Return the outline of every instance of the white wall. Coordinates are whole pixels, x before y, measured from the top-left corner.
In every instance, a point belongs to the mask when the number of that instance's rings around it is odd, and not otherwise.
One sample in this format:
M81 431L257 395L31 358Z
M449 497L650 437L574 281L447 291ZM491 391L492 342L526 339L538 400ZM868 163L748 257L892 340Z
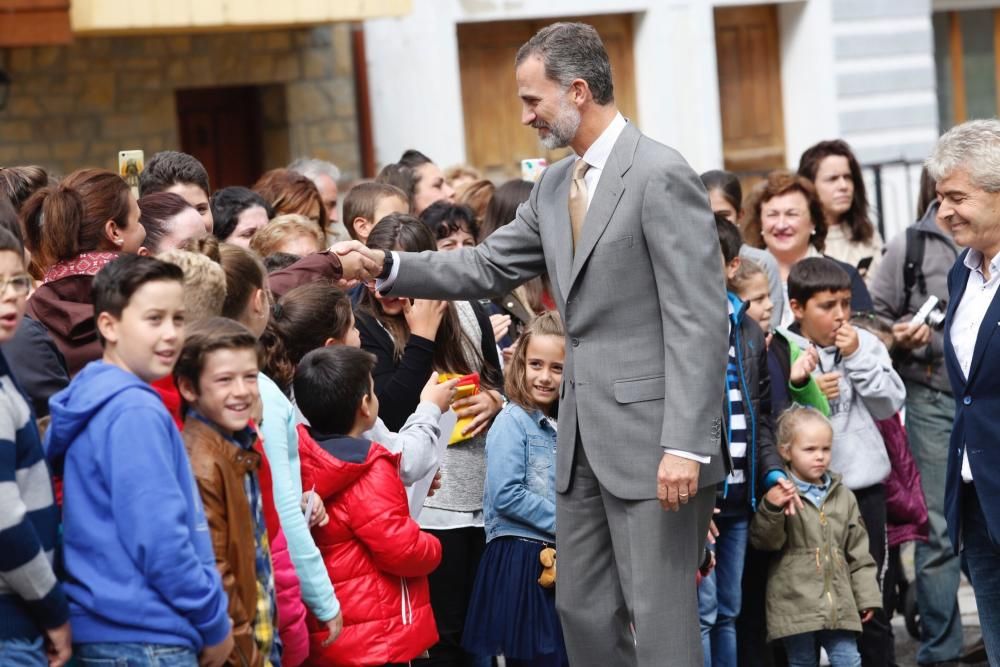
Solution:
M789 168L797 169L800 153L819 140L836 137L838 133L833 44L831 33L832 19L829 2L822 1L792 3L780 5L778 14L781 52L781 76L787 161Z
M417 148L443 166L464 162L466 156L455 18L452 13L457 3L422 0L414 0L412 13L404 17L366 21L364 25L373 131L376 161L379 166L396 161L405 149Z
M683 0L626 2L611 0L548 0L544 3L512 0L413 0L413 12L406 17L368 21L364 23L376 159L380 165L396 160L404 149L415 146L443 165L466 161L456 27L459 23L625 13L636 15L634 52L639 126L651 137L678 148L698 170L720 166L722 153L711 1L707 0Z

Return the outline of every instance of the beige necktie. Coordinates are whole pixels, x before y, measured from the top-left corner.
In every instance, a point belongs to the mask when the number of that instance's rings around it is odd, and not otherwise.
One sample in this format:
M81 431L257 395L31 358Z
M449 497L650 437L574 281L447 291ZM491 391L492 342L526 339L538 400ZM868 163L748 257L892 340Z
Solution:
M585 219L588 206L588 195L587 186L584 178L586 173L590 169L590 165L580 158L574 166L569 198L569 210L573 241L575 250Z

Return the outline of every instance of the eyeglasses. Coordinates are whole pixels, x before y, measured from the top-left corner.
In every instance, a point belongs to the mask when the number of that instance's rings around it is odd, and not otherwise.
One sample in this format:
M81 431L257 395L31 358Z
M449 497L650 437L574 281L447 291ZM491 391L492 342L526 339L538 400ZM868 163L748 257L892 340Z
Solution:
M30 276L26 274L12 276L6 280L0 279L0 296L7 292L8 287L11 288L15 296L24 296L30 291L32 284L32 280Z

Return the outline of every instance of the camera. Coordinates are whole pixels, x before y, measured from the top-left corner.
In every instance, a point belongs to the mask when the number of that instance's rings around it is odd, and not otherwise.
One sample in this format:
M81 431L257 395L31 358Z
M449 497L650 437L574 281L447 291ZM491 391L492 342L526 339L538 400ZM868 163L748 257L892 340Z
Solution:
M938 297L931 295L927 299L921 306L917 313L912 317L911 322L914 328L926 323L931 329L940 331L943 327L946 315L943 301L941 301Z

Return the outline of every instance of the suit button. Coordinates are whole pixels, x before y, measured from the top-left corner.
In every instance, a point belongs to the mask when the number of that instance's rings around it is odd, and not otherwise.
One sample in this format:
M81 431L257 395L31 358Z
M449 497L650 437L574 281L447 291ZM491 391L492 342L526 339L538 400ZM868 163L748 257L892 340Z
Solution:
M571 345L574 347L579 347L580 342L578 338L572 338L571 341Z
M971 396L965 396L963 399L963 404L967 406L972 404L973 400Z

